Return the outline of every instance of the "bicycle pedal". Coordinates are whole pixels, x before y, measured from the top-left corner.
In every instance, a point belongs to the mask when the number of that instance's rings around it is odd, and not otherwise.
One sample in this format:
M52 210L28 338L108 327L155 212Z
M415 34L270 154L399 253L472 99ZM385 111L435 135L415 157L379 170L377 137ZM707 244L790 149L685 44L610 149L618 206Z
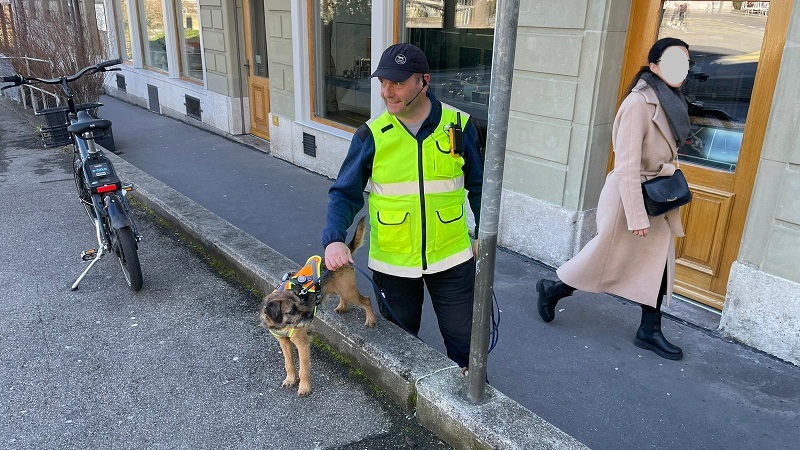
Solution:
M81 259L84 261L88 261L94 259L97 255L97 250L95 249L90 249L81 252Z

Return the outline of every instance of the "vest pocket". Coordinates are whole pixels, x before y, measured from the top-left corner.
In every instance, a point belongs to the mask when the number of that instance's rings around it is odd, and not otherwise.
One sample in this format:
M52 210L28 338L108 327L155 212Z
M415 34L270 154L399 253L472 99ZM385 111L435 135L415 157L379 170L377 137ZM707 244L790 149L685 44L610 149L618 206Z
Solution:
M460 156L453 157L450 153L450 145L449 138L446 134L444 139L440 139L433 141L436 148L433 159L434 171L434 176L439 177L454 178L463 174L463 158Z
M462 204L441 209L436 211L437 220L435 222L435 233L434 248L438 250L462 238L464 229L464 209Z
M377 229L378 233L378 244L381 250L393 253L402 253L407 254L412 253L411 224L409 218L410 213L406 211L393 211L383 210L377 212L377 217L378 225Z

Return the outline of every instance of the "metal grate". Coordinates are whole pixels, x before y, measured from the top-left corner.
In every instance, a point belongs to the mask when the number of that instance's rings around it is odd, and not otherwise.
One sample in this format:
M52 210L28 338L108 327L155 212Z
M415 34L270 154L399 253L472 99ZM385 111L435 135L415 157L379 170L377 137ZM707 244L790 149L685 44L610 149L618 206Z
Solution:
M116 74L116 84L118 89L122 91L126 91L126 85L125 76L120 74Z
M316 149L315 136L304 132L303 135L303 149L304 153L312 157L316 157Z
M160 113L160 105L159 101L158 88L152 85L147 84L148 89L149 107L150 110L155 112Z
M185 94L185 99L186 115L199 121L202 120L201 116L202 110L200 104L200 99L186 95Z

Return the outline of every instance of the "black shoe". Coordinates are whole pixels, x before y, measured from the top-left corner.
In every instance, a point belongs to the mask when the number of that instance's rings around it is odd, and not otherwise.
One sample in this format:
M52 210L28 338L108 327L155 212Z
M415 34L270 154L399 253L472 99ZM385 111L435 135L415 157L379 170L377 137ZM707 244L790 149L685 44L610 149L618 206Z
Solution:
M537 283L538 298L537 307L540 316L544 322L548 323L554 320L555 314L555 308L559 300L572 294L575 289L567 285L560 281L553 281L545 279L540 279Z
M635 338L634 343L637 347L644 349L651 350L661 357L672 360L679 360L683 358L683 353L681 348L670 343L664 336L661 330L661 319L662 315L659 310L649 311L643 307L642 312L642 321Z

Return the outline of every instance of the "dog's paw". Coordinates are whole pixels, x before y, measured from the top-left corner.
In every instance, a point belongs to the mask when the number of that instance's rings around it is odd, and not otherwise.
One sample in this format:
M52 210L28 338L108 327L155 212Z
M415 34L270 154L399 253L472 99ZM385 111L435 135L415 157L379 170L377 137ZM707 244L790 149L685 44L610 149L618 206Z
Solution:
M335 309L336 312L340 314L345 313L348 309L348 308L347 304L341 305L343 304L339 304Z
M375 327L376 323L376 321L374 317L367 316L364 324L366 328L371 328Z
M290 388L298 385L298 379L296 378L291 377L287 376L284 380L282 384L283 389L284 388Z
M299 386L298 392L298 396L303 397L309 396L311 393L311 388L310 383L305 382L301 382Z

